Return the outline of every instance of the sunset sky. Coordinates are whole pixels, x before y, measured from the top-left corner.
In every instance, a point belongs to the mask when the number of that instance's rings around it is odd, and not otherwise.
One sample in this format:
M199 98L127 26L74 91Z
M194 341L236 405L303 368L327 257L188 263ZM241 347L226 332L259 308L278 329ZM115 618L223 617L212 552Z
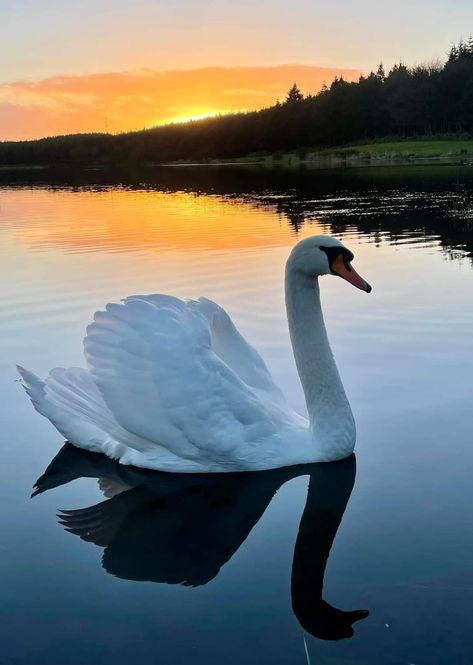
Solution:
M105 131L116 132L218 113L264 107L281 98L295 80L304 92L314 92L340 74L351 80L383 61L387 67L401 59L408 64L444 57L451 43L473 30L473 5L470 1L422 0L409 1L361 0L355 3L347 0L270 0L229 2L212 0L176 0L172 3L146 0L82 0L72 3L56 0L0 0L0 57L3 64L0 74L0 139L18 139L85 131Z

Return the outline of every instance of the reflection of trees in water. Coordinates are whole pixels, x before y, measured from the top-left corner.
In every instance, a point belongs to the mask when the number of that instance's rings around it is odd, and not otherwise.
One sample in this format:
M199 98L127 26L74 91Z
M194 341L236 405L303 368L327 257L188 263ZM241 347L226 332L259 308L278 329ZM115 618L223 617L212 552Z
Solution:
M473 257L473 168L448 166L422 167L354 169L324 171L223 167L197 167L162 168L128 171L108 171L102 170L65 172L45 171L0 172L0 183L21 186L44 185L57 188L94 190L118 186L133 190L184 191L207 195L211 194L243 200L257 206L270 207L280 215L284 215L296 233L312 221L326 226L329 233L360 232L374 243L405 241L409 236L413 241L437 241L445 254L451 258L459 258L468 255Z
M277 205L277 211L279 216L287 217L289 224L296 233L300 231L304 225L306 221L305 213L304 210L297 210L297 202L293 205L290 204L286 206L284 202L279 202Z
M358 232L376 244L387 242L394 244L400 242L404 244L415 243L437 243L445 255L452 259L459 259L467 256L473 259L473 201L464 202L452 208L448 205L441 205L435 200L424 198L412 202L412 206L403 206L401 210L383 211L382 207L376 211L376 200L372 201L371 212L358 210L340 212L336 209L319 209L316 215L301 201L291 201L286 208L280 207L280 212L286 216L289 223L296 232L300 231L305 223L309 224L313 221L327 225L327 232L334 235L350 232ZM371 200L366 199L366 207L370 208ZM472 214L472 218L465 217Z

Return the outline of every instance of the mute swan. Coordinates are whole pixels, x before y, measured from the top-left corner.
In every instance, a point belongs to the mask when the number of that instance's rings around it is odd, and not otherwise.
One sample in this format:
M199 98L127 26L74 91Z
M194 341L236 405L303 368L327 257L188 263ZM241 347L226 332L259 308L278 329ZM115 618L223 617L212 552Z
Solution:
M107 304L105 311L97 312L84 340L84 347L88 370L55 368L44 382L24 368L18 367L25 388L36 410L47 418L74 445L93 452L102 452L124 464L170 472L193 473L263 470L305 463L331 461L346 457L354 450L355 424L330 348L321 310L318 277L327 274L339 276L366 292L372 289L351 267L353 255L338 239L320 235L307 238L296 244L287 260L285 278L286 306L292 346L308 409L309 422L290 408L259 354L245 341L226 312L211 300L185 301L166 295L130 296L120 304Z

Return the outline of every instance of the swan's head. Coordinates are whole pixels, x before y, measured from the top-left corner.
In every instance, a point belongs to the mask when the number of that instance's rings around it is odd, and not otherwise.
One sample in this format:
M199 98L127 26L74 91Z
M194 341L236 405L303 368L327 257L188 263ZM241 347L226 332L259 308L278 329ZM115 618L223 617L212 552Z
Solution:
M302 273L311 279L327 274L341 277L358 288L368 293L373 289L354 269L351 263L354 258L353 253L338 240L330 236L319 235L306 238L295 245L288 260L288 268Z

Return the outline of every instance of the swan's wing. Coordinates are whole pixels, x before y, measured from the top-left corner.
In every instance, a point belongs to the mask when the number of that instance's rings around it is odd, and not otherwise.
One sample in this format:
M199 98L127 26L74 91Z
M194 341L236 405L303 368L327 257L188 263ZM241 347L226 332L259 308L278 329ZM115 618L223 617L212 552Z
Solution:
M84 343L85 353L90 372L108 408L122 428L132 433L142 453L157 443L174 456L187 461L190 470L208 469L216 470L243 467L247 455L257 458L257 450L248 450L260 441L277 433L291 422L291 416L282 406L267 398L267 392L260 391L244 381L215 351L212 345L212 332L209 319L195 303L186 303L169 295L131 296L120 304L108 304L105 311L96 313L94 323L89 326Z
M284 405L285 400L280 390L276 385L262 357L245 339L238 330L227 312L215 302L205 298L198 298L200 300L187 302L188 307L194 308L203 314L209 320L212 350L248 385L259 391L267 392L269 398Z

